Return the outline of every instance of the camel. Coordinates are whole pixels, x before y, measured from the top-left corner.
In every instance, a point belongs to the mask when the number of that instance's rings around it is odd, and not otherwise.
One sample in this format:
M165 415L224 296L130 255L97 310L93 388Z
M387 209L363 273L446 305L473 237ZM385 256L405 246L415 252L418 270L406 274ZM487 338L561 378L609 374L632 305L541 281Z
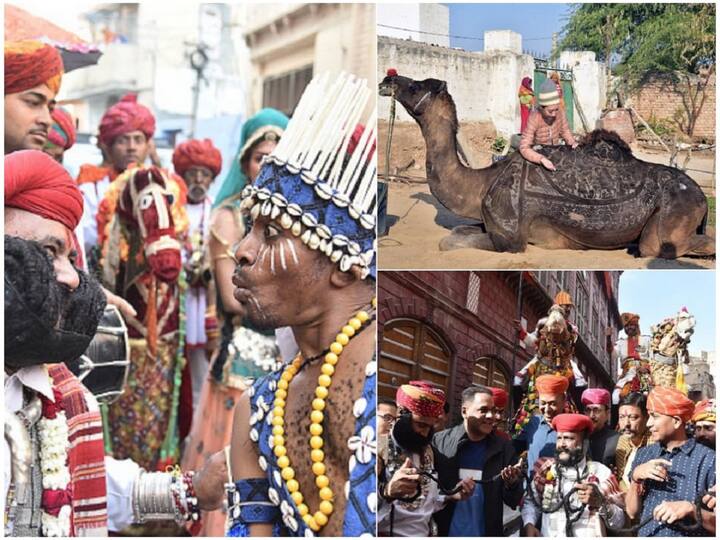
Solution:
M715 239L697 232L707 212L706 198L697 184L681 170L639 160L615 133L599 130L590 133L575 151L568 146L546 146L538 150L556 165L558 171L552 172L525 160L518 152L485 168L475 169L466 167L459 159L456 137L458 126L456 108L445 81L432 78L418 81L392 73L384 78L379 87L380 95L393 96L419 125L427 147L426 169L429 188L441 204L456 215L482 221L487 235L477 227L460 226L440 242L440 250L471 247L502 252L523 252L529 243L547 249L621 249L638 244L640 256L671 259L686 255L710 256L715 254Z

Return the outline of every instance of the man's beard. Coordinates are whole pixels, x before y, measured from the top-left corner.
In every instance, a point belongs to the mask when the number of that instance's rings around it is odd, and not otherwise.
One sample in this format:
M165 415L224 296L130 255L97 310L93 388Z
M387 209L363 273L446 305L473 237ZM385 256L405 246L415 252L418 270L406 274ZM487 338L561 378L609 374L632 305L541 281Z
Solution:
M713 450L715 450L716 446L716 442L714 437L710 438L704 437L697 437L696 435L696 442L697 442Z
M571 449L555 449L555 457L558 463L562 466L574 466L580 463L584 456L584 452L583 448L575 448ZM569 456L566 461L560 458L560 454L566 452L570 455Z
M192 204L198 204L203 202L207 194L207 187L201 184L193 184L189 187L187 195L188 201Z
M75 291L58 282L52 262L43 247L36 242L5 235L5 360L8 366L18 368L48 363L73 362L86 350L95 333L106 304L105 295L98 283L82 271L78 271L80 284Z
M431 429L427 436L422 436L415 431L412 426L412 415L405 413L400 416L396 421L391 431L392 437L396 444L405 451L410 453L419 454L430 444L434 430Z

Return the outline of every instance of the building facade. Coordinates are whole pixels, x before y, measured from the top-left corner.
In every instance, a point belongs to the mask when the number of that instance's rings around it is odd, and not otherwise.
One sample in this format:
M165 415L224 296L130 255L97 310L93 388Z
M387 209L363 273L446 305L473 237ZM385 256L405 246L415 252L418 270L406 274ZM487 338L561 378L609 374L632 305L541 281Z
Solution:
M546 315L554 297L561 290L569 291L576 307L570 319L578 326L580 336L576 346L576 354L580 368L591 386L612 388L615 376L608 347L616 338L621 326L617 305L619 272L546 271L542 272L454 272L411 271L407 272L381 272L378 281L378 305L380 364L378 390L380 396L393 398L398 386L414 379L429 380L446 390L452 411L457 415L462 390L472 384L495 386L511 391L513 377L534 355L519 342L516 320L532 332L538 320Z

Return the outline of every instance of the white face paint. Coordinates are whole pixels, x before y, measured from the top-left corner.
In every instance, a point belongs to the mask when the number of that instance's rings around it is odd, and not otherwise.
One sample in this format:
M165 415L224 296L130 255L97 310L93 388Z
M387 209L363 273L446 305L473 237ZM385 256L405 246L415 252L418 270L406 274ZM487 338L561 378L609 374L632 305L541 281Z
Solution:
M297 266L299 264L297 256L293 242L289 239L285 239L287 245L290 252L295 265Z
M275 247L273 244L270 249L270 270L271 274L275 275Z
M284 250L284 244L280 243L279 249L280 255L281 266L284 271L287 270L285 259Z

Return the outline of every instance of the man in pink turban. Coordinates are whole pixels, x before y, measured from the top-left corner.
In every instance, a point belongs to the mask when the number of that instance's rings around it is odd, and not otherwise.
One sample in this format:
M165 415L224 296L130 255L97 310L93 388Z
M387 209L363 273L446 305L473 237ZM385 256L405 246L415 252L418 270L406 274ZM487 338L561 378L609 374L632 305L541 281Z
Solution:
M85 203L85 210L82 221L85 249L88 253L97 245L98 234L97 211L106 191L112 181L130 166L143 165L151 151L152 145L152 137L155 131L155 118L148 108L138 103L136 94L128 94L106 111L100 122L98 144L103 154L103 164L97 166L90 164L82 165L78 174L77 183L83 195Z
M621 434L607 426L610 418L610 407L611 397L609 391L603 388L588 388L582 394L581 399L585 415L593 422L593 431L589 438L590 448L589 457L595 461L599 461L609 467L614 466L617 443Z

